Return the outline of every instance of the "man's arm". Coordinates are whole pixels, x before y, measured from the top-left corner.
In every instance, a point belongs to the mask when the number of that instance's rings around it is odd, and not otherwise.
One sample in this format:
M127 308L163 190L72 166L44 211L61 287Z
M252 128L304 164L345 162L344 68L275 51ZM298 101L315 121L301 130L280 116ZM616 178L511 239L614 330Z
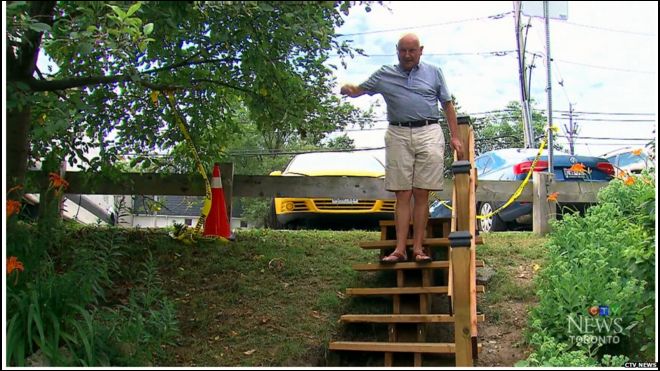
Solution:
M365 94L367 92L360 87L356 85L350 84L346 84L341 87L340 92L342 95L346 95L353 98L358 97Z
M443 110L447 119L448 124L451 137L450 143L452 148L456 151L458 156L458 160L463 160L463 146L461 140L459 139L458 132L457 116L452 101L447 101L442 103Z

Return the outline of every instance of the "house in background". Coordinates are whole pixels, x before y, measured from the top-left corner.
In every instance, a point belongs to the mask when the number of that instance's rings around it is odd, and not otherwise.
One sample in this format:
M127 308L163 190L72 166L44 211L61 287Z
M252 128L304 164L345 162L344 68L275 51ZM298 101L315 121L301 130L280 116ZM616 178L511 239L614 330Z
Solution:
M197 223L200 217L204 201L204 197L198 196L183 196L169 195L167 196L115 196L117 207L118 225L128 227L157 228L169 227L176 223L194 227ZM231 217L230 228L247 227L247 224L239 218ZM237 210L232 209L232 215Z
M114 210L114 196L110 195L92 195L70 194L63 194L61 211L63 219L77 222L83 224L102 224L115 225L116 217ZM22 214L31 219L36 219L38 215L40 196L39 194L27 193L23 195L23 209Z

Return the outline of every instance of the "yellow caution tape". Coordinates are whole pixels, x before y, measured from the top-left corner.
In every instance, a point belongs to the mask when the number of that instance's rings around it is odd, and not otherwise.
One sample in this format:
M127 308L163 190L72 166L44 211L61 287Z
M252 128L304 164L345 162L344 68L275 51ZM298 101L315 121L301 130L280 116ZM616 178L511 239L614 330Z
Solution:
M505 204L489 214L476 216L477 219L484 219L489 218L500 212L507 207L513 203L522 193L529 180L546 144L547 137L542 140L542 141L536 156L533 161L527 174L525 178L517 189ZM442 205L448 209L453 211L452 207L448 205L447 201L441 200L440 199L435 192L431 191L430 193L430 197L438 201ZM551 128L554 132L557 128L553 126L554 127Z
M211 207L212 193L210 184L204 167L199 157L198 153L187 128L184 120L175 105L174 96L172 91L164 91L168 98L168 102L175 116L176 121L185 138L187 144L194 157L198 171L204 180L205 184L205 198L200 217L192 233L185 228L181 228L181 232L172 237L180 240L189 245L193 240L194 236L201 234L201 230L210 211ZM152 100L154 96L152 92Z

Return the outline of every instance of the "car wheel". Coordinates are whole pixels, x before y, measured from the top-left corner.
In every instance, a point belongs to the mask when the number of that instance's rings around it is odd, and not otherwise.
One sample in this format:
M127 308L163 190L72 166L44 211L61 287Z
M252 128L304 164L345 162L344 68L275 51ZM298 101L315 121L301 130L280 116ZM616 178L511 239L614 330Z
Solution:
M478 225L479 231L484 232L506 231L507 229L506 223L497 215L493 215L487 218L478 219ZM494 204L487 202L485 202L480 205L479 210L479 215L486 215L492 213L495 209Z

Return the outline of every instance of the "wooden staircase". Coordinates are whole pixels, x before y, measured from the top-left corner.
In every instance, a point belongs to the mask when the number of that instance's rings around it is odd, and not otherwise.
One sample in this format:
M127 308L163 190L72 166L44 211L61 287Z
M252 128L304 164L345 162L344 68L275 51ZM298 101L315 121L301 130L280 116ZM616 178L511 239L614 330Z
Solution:
M476 284L476 266L483 266L483 261L476 261L476 244L483 244L482 238L476 236L476 171L471 166L474 162L474 137L468 120L459 117L459 129L464 145L464 157L470 161L456 161L452 167L454 174L454 189L453 204L455 208L451 219L429 219L423 244L426 253L434 257L431 263L404 262L392 264L378 262L353 265L353 269L359 271L379 271L396 274L396 287L364 288L347 288L346 293L353 296L372 295L392 297L392 314L345 314L339 319L344 323L388 324L388 342L350 341L334 341L329 344L329 350L342 351L384 352L384 366L389 367L395 364L395 355L403 353L413 354L413 367L423 366L422 354L454 354L456 366L471 366L481 348L477 343L477 321L484 321L484 316L476 312L476 293L484 293L484 287ZM380 221L381 241L365 242L359 246L364 249L379 249L381 258L392 252L396 244L394 221ZM454 325L454 342L427 342L428 325L445 326ZM439 297L446 297L448 313L437 313L432 304ZM412 257L412 225L407 242L407 256ZM440 285L433 281L443 281Z

